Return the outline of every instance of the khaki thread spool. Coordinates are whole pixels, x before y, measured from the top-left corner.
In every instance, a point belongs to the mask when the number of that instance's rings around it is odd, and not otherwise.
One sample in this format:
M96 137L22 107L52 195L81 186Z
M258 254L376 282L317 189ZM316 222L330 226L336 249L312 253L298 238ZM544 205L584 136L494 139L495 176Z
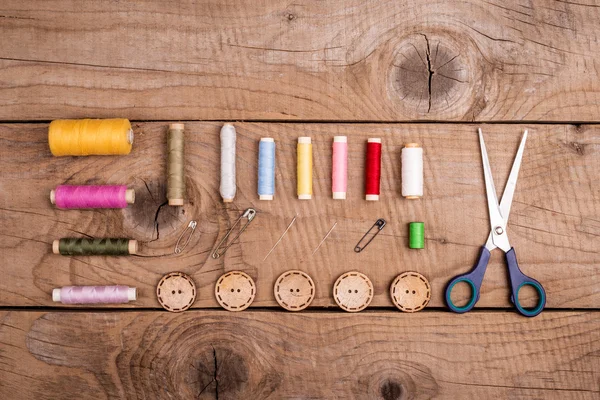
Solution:
M297 147L297 195L299 200L307 200L312 198L312 171L313 167L312 150L312 143L310 137L299 137Z
M402 188L402 196L408 199L420 199L423 195L423 150L418 143L408 143L402 150L402 180L401 184Z
M111 256L134 255L138 252L138 240L118 238L62 238L53 241L52 250L54 254L69 255L104 255Z
M80 120L56 120L51 122L48 131L48 138L50 150L54 156L76 156L99 155L125 155L130 153L132 146L134 136L130 121L126 119L82 119Z
M171 206L182 206L184 203L185 192L184 155L185 146L184 137L184 124L180 123L174 123L169 125L167 144L168 149L167 194L168 204Z

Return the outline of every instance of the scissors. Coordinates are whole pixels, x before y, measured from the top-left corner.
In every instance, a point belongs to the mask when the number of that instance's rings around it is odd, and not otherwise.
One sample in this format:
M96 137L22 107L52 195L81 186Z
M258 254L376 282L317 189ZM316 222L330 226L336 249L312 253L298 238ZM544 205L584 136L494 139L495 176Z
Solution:
M507 264L511 287L511 300L519 313L527 317L534 317L542 311L546 302L545 290L539 282L523 274L519 268L514 248L510 246L506 231L506 227L527 137L527 129L524 133L516 155L513 164L500 204L498 202L490 165L481 129L479 129L479 140L480 144L491 230L486 243L481 249L478 259L473 269L468 273L457 276L450 281L445 292L446 303L451 310L457 313L464 313L470 311L479 300L480 288L489 260L491 251L499 247L504 252ZM451 293L455 285L460 282L465 282L470 286L472 293L471 299L464 307L458 307L452 302ZM518 296L520 289L525 286L532 286L538 293L538 303L533 309L525 308L520 304Z

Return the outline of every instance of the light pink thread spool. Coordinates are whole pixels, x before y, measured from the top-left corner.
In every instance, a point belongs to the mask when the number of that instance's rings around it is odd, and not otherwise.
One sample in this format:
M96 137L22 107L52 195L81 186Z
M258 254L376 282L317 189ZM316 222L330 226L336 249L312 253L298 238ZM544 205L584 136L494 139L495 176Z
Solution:
M347 163L348 151L347 136L335 136L333 142L332 169L332 187L333 199L346 199L347 185Z
M137 299L137 288L120 285L114 286L67 286L60 288L53 289L52 296L54 302L60 302L64 304L109 304L126 303Z

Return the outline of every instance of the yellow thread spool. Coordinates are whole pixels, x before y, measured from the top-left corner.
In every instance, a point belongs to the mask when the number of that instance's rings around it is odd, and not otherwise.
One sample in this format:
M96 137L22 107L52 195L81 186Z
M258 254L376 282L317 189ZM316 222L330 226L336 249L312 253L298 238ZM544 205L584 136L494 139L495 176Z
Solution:
M54 156L75 156L98 155L125 155L130 153L133 141L133 132L129 120L125 119L84 119L80 120L58 120L52 121L49 127L48 136L49 146L51 151Z
M298 199L312 199L312 170L313 166L312 153L312 145L310 137L299 137L297 147L297 191Z

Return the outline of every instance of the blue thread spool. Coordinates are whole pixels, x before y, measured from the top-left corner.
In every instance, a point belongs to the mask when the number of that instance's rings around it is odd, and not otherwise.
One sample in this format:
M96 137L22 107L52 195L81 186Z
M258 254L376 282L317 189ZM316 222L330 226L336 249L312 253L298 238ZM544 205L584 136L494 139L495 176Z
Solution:
M273 200L275 189L275 144L273 138L261 138L259 145L258 170L258 194L260 200Z

